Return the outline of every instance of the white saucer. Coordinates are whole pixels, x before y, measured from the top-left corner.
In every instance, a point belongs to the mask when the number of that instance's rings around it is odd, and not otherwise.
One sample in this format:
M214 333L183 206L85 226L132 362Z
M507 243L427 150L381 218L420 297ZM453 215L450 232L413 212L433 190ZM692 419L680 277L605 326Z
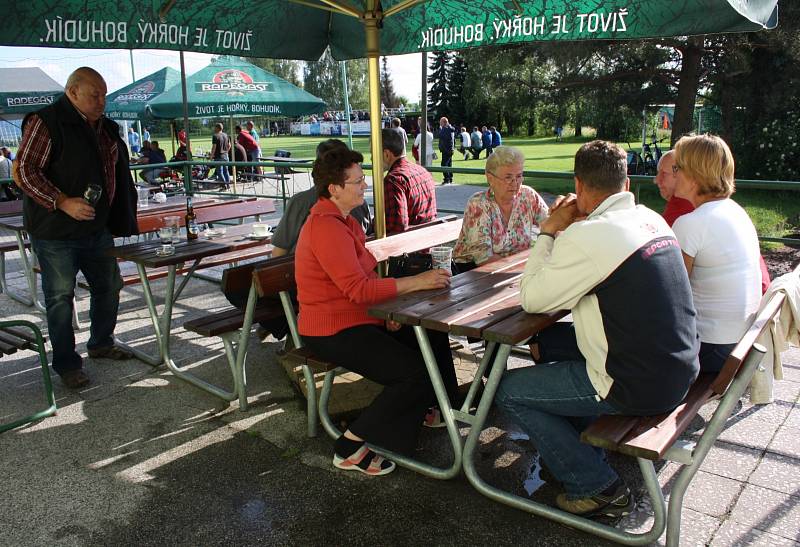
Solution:
M225 235L226 233L224 230L212 229L208 230L207 230L203 233L206 238L211 239L221 237Z
M250 239L260 240L269 238L272 234L271 233L264 235L258 235L253 233L249 233L246 237Z
M164 252L161 248L157 248L159 249L156 249L155 254L160 257L163 257L172 256L176 253L174 249L173 250L169 252Z

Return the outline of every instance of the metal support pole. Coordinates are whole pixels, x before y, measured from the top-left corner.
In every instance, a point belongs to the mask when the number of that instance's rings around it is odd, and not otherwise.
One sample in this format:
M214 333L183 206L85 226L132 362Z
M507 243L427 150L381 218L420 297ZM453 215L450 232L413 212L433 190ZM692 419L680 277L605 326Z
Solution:
M190 196L193 192L191 169L191 165L192 155L190 142L189 129L188 102L187 93L186 74L183 49L179 54L180 58L181 80L181 85L183 108L184 129L186 133L186 145L187 161L184 165L184 183L185 193Z
M340 65L344 100L345 116L347 121L348 135L348 147L353 150L352 122L351 119L351 113L349 99L349 93L347 77L346 62L344 61L340 61Z
M420 148L418 151L421 165L428 167L427 162L427 114L427 52L421 52L422 66L422 77L420 97L420 101L421 117L419 126L420 134Z
M375 234L377 238L384 238L386 234L382 156L381 119L380 96L379 49L379 27L382 17L382 13L378 8L380 4L375 0L369 0L364 20L366 35L366 51L368 59L369 91L372 167L373 191L375 214Z

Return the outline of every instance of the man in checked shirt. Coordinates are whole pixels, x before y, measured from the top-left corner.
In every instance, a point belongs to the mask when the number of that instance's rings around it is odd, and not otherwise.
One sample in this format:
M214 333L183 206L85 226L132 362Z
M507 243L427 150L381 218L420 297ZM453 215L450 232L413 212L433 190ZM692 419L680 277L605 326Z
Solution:
M404 232L411 226L435 220L437 213L435 184L431 173L421 166L408 161L402 135L394 129L382 129L383 151L383 167L389 170L384 178L384 195L386 230L387 236Z
M86 347L91 358L128 359L133 356L130 352L114 345L114 332L122 283L116 260L105 252L114 245L113 235L125 236L137 233L136 214L136 194L128 167L129 161L126 146L119 136L118 125L103 116L107 88L102 76L91 68L83 67L74 71L68 78L63 96L53 104L27 116L23 122L23 136L17 157L18 167L16 182L24 193L24 223L41 268L49 334L53 348L52 365L66 386L73 389L82 387L90 381L82 366L82 357L76 352L72 318L75 278L80 269L90 286L90 337ZM99 199L93 204L84 195L90 184L100 188Z

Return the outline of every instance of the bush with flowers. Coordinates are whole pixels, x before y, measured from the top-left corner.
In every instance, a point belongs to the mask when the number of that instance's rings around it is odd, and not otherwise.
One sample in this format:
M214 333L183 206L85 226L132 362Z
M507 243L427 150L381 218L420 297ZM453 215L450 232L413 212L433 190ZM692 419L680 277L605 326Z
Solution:
M800 110L796 107L778 114L771 114L770 119L757 124L755 128L738 127L734 141L734 151L737 163L737 178L767 180L800 181Z

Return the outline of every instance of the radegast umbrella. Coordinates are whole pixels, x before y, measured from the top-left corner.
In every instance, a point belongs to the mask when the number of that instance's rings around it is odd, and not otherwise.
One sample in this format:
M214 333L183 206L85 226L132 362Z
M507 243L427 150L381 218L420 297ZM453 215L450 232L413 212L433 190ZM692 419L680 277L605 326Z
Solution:
M181 73L171 67L166 67L140 79L108 95L106 99L106 107L105 112L108 117L117 120L142 120L146 114L146 105L151 101L166 91L181 84Z
M380 27L379 55L388 55L547 40L624 39L760 30L777 25L777 0L373 0L206 0L200 5L194 0L127 0L123 2L103 0L6 0L7 12L14 14L14 23L0 28L0 41L4 45L93 48L166 49L290 59L317 60L329 45L336 60L364 57L371 53L367 38L370 26Z
M280 78L248 62L227 55L214 60L207 66L186 79L189 117L253 116L264 115L293 117L321 112L326 108L324 101ZM148 109L154 117L175 119L183 116L183 100L181 86L175 86L149 102Z
M63 87L37 67L23 67L19 68L0 68L0 118L7 119L17 119L22 117L26 114L40 109L54 102L63 92Z
M205 0L201 5L195 0L127 0L123 2L97 0L6 0L7 13L13 13L15 24L0 27L0 45L88 48L163 49L290 59L317 60L328 46L336 59L368 57L373 169L374 181L382 178L380 124L379 56L538 41L613 39L618 40L760 30L777 26L777 0L299 0ZM385 233L382 184L373 185L376 210L375 232L381 238Z

